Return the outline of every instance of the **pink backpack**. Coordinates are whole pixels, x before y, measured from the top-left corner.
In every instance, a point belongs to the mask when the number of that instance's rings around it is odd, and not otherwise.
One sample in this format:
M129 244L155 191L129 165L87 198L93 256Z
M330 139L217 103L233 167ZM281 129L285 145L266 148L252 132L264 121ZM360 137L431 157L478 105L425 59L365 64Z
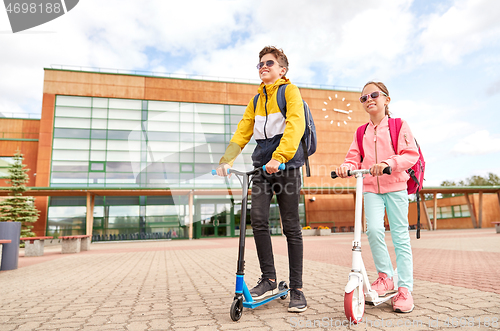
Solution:
M406 171L410 177L407 183L408 194L416 194L418 215L417 226L417 238L420 238L420 200L419 193L423 186L425 167L425 161L419 145L415 139L415 142L418 148L419 158L415 164L411 168ZM397 145L398 147L398 139L402 125L401 118L389 118L389 128L391 139L395 153L398 154ZM356 134L358 145L362 159L364 158L364 151L362 141L363 141L363 137L369 123L361 126L357 129Z

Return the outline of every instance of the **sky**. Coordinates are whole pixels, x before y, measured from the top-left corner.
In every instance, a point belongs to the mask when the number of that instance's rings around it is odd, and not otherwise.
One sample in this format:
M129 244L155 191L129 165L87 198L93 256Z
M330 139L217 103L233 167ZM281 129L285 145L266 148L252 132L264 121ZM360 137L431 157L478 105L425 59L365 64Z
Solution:
M274 45L284 50L290 63L288 78L295 83L361 88L368 80L384 81L390 92L392 116L402 118L408 122L421 147L427 165L424 186L438 186L444 180L459 181L474 175L484 176L491 172L500 175L500 44L500 0L295 0L279 1L241 0L212 0L180 1L158 0L139 1L125 0L83 0L63 16L34 28L13 34L6 11L0 8L0 113L41 113L44 68L56 65L136 70L217 77L257 82L258 76L255 66L257 54L265 45Z

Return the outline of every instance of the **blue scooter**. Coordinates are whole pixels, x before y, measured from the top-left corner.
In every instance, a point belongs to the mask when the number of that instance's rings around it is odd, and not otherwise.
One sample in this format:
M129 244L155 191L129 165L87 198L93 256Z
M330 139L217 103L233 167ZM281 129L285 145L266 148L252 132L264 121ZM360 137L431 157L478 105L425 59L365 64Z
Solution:
M245 236L248 196L248 192L250 185L251 177L261 171L265 171L265 166L261 167L248 172L243 172L232 169L228 169L228 174L234 174L239 180L242 186L242 204L240 224L239 245L236 279L235 295L230 310L230 316L233 321L238 321L242 315L244 307L253 309L278 298L285 300L288 296L289 287L285 281L281 281L278 286L278 293L270 297L257 301L253 299L247 286L244 280L244 266ZM281 164L278 169L285 170L285 164ZM216 176L216 171L212 169L212 174Z

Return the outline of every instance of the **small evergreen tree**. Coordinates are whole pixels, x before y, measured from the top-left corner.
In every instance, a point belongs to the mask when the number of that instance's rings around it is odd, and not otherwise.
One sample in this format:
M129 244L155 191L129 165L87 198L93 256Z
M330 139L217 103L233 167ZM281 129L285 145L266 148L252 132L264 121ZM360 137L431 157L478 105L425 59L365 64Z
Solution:
M9 197L0 202L0 222L12 221L17 222L21 222L21 237L32 237L36 235L30 230L34 227L31 224L37 221L39 212L34 205L34 198L21 195L28 190L25 184L29 181L29 177L27 173L30 169L24 169L25 165L22 163L24 159L22 154L18 150L13 158L15 163L9 168L9 179L7 183L11 184Z

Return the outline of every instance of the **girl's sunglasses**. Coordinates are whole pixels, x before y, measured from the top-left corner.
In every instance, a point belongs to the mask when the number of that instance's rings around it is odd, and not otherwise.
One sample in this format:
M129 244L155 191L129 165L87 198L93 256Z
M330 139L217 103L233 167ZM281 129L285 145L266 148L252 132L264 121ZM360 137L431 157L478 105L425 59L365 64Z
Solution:
M359 99L361 103L365 103L368 99L369 96L371 99L375 99L378 98L382 93L385 96L387 96L387 94L381 91L375 91L370 94L362 95Z
M271 60L269 60L264 63L265 62L259 62L256 67L257 67L258 71L259 70L263 67L264 67L264 65L268 67L272 67L275 63L275 61Z

